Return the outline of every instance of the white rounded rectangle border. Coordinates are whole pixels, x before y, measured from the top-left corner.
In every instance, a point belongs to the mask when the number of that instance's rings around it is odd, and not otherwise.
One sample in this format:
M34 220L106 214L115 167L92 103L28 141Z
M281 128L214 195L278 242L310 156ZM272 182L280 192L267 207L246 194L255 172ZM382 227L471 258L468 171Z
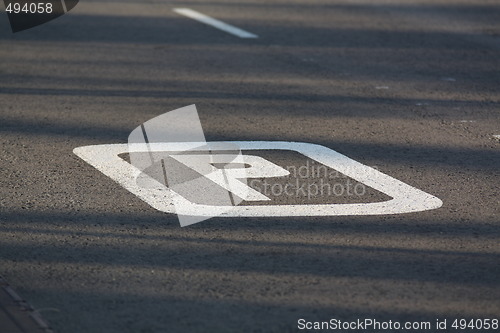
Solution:
M441 207L443 203L440 199L350 158L324 146L309 143L274 141L227 141L223 142L210 142L211 150L219 144L222 148L228 143L235 144L242 150L287 150L297 152L393 198L383 202L346 204L261 205L255 206L234 206L229 211L227 206L212 206L195 204L191 202L159 183L158 187L145 189L138 186L135 181L141 171L117 155L130 152L128 144L109 144L78 147L73 150L75 154L113 180L157 210L168 213L175 213L174 201L185 205L183 212L193 216L256 217L281 216L335 216L358 215L379 215L408 213L435 209ZM189 143L150 143L150 149L156 151L183 151L200 146L199 143L187 142Z

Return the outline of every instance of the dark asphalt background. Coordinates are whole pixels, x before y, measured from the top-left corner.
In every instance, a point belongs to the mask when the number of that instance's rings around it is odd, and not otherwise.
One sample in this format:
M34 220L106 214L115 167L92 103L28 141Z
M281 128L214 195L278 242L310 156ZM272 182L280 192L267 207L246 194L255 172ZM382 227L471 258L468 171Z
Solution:
M500 2L484 0L353 1L259 0L237 1L82 1L68 14L43 26L12 35L5 12L0 17L0 272L13 288L33 305L57 332L295 332L298 318L314 321L365 319L435 322L437 318L500 318L500 142L492 137L500 132ZM255 218L215 218L181 229L175 216L158 212L71 153L75 147L94 144L125 143L131 130L150 118L189 104L197 104L207 140L272 140L309 142L323 145L440 198L445 204L439 209L411 214L355 217ZM259 35L258 40L241 39L173 13L175 7L188 7Z

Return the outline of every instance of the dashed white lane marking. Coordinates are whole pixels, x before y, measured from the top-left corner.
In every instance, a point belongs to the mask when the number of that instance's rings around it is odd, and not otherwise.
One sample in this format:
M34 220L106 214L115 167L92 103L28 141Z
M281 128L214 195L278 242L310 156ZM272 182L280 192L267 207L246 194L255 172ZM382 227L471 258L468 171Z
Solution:
M217 143L226 148L228 143L235 144L243 150L286 150L295 151L316 161L332 168L349 177L393 198L383 202L348 204L315 204L293 205L255 205L235 206L228 210L226 206L210 206L193 203L160 184L154 188L149 189L141 188L135 180L141 171L117 155L130 152L128 144L111 144L79 147L74 149L74 153L84 160L156 209L168 213L175 213L174 200L178 200L184 208L186 215L197 216L316 216L396 214L423 211L441 207L442 203L440 199L349 158L331 149L318 145L306 143L290 142L255 141L241 141L237 142L211 142L210 149L216 150ZM151 143L151 149L155 151L184 151L201 145L194 143Z
M233 26L221 21L208 16L196 11L192 10L188 8L175 8L174 11L179 14L193 19L202 23L206 24L223 31L241 38L258 38L258 36L254 34Z

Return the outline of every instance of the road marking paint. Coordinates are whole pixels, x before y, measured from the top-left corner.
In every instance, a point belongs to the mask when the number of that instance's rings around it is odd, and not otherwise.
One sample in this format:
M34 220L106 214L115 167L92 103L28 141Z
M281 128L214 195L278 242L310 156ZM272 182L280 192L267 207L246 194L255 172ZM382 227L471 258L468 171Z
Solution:
M193 19L202 23L206 24L223 31L241 38L258 38L258 36L254 34L233 26L221 21L208 16L199 12L192 10L188 8L175 8L174 11L179 14Z
M375 89L380 90L385 90L390 88L387 86L376 86Z
M287 176L290 172L275 164L259 156L244 155L241 159L240 163L248 165L248 167L229 169L219 169L212 167L214 170L209 174L204 173L205 168L202 164L204 155L189 154L191 155L174 155L172 157L200 174L202 174L216 184L247 201L266 201L271 199L249 186L245 183L238 181L238 179L253 178L280 177ZM231 155L217 154L210 156L213 163L231 163L235 157ZM231 186L228 186L228 180L230 180Z
M157 210L169 213L175 213L175 205L183 204L184 214L195 216L211 216L242 217L255 216L259 217L276 216L325 216L358 215L378 215L408 213L433 209L441 207L442 203L440 199L369 167L326 147L309 143L269 141L238 141L236 142L211 142L208 148L200 148L213 151L232 143L239 146L241 150L285 150L297 152L322 164L334 169L351 178L391 197L391 201L349 204L315 204L293 205L255 205L235 206L230 209L226 206L214 206L197 204L187 200L172 190L159 183L151 188L144 188L139 186L136 180L141 171L117 155L130 152L128 144L109 144L79 147L74 149L75 154L118 183ZM151 143L151 150L170 152L184 151L200 145L192 143Z

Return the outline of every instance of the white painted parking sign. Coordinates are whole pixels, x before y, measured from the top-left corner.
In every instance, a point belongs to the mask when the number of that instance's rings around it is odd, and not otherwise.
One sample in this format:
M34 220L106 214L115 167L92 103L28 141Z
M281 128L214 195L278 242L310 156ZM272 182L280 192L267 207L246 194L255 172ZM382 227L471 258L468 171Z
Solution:
M335 170L361 183L391 197L388 201L380 202L345 204L255 205L234 206L229 209L225 206L204 205L192 202L159 183L157 187L147 188L139 186L136 181L141 171L118 156L129 152L128 144L110 144L79 147L74 149L74 153L154 208L167 213L175 213L175 206L182 205L184 214L196 216L257 217L274 216L320 216L396 214L423 211L441 207L442 202L439 198L422 191L326 147L309 143L262 141L235 141L233 142L211 142L209 147L212 151L217 148L218 143L222 147L226 147L228 143L237 145L242 151L249 150L285 150L297 152L307 157ZM246 164L250 165L248 177L284 176L283 169L279 167L262 169L266 165L262 157L243 155ZM175 152L188 150L194 144L182 143L150 143L150 149L156 151ZM254 192L250 191L254 201L259 200L259 194ZM260 196L261 200L269 200L264 196ZM188 159L182 163L190 163Z

